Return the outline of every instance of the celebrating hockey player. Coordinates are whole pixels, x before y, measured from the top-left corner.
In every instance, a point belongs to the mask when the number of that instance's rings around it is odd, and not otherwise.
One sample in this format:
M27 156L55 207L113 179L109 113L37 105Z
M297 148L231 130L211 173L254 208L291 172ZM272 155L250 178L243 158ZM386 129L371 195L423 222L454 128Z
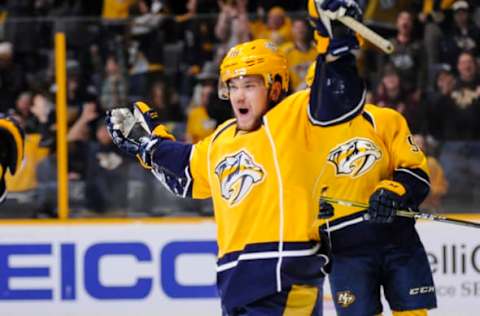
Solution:
M24 153L24 136L23 131L13 119L6 117L0 113L0 203L4 201L7 194L7 190L5 182L5 175L7 170L13 175L21 165Z
M288 69L285 59L270 42L261 39L234 46L224 59L221 66L219 95L230 100L236 118L223 123L211 136L194 145L176 142L158 122L156 113L142 102L135 103L135 114L140 113L142 122L149 135L137 136L130 131L136 116L127 108L112 110L107 116L107 124L115 144L124 151L138 157L143 166L150 169L169 190L180 196L213 199L219 249L217 267L218 286L224 313L230 315L322 315L322 298L323 268L328 262L327 241L320 238L316 223L318 209L318 195L314 194L318 178L323 173L324 165L331 148L350 134L349 120L360 120L365 96L364 86L356 71L354 57L349 52L359 46L354 34L344 33L333 37L317 60L319 67L311 90L301 91L284 99L288 86ZM330 10L332 20L347 15L357 19L361 13L355 2L344 0L326 0L319 10ZM338 137L332 137L330 129L321 126L340 126ZM325 28L325 21L318 22L318 27Z
M342 316L377 315L382 313L381 296L381 288L395 316L426 316L429 309L436 307L435 289L429 264L425 250L416 231L414 219L395 217L397 209L417 209L429 192L429 181L426 157L416 145L403 116L396 111L367 104L361 114L347 124L329 127L333 138L338 138L330 149L325 167L319 179L316 191L320 195L333 199L354 201L369 204L369 209L362 209L335 204L334 216L322 225L331 238L332 258L332 270L329 276L330 283L337 314ZM318 11L313 0L309 1L309 13L321 36L329 36L327 30L323 29L321 19L322 13ZM322 69L316 69L313 85L320 78L319 73ZM333 206L323 204L327 210ZM348 130L341 130L348 125Z

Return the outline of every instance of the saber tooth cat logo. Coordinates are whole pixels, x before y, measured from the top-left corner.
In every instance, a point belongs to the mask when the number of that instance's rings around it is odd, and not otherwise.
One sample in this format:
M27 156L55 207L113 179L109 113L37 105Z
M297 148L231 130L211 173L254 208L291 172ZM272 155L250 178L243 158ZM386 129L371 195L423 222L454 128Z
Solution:
M336 166L336 175L344 175L353 177L357 177L362 175L372 168L376 161L380 159L382 155L381 152L371 140L362 138L357 138L350 140L334 149L328 154L328 161Z
M250 191L253 186L263 180L265 172L261 166L255 163L252 157L244 151L241 151L231 156L228 156L218 163L215 169L215 173L218 177L220 183L221 195L225 199L233 206L242 200Z

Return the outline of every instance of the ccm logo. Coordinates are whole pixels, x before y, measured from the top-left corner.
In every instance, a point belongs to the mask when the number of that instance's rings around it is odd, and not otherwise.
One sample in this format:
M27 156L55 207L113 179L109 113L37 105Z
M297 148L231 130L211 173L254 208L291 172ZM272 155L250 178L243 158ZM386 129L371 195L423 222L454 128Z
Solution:
M415 295L431 293L435 292L435 287L433 286L427 286L423 287L415 288L410 289L409 294L411 295Z

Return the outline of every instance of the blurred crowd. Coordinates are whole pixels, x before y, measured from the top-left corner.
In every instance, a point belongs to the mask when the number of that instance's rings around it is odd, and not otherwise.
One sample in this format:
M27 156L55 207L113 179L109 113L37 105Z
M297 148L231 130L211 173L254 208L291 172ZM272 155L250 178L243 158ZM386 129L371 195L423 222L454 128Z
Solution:
M0 0L0 111L15 116L27 132L25 166L17 176L8 178L11 194L0 210L0 217L56 217L56 145L54 35L57 31L65 32L67 40L67 102L68 106L69 198L73 216L155 216L212 214L209 201L187 201L176 199L163 190L154 177L139 171L132 158L122 155L113 145L104 125L103 116L106 110L142 100L153 107L177 139L195 143L209 134L221 123L232 116L228 102L217 99L218 66L229 47L256 38L269 38L279 46L289 61L292 92L305 88L305 74L317 55L313 32L306 18L306 0L114 0L92 1L58 0ZM480 118L480 5L478 1L450 0L360 0L365 23L393 42L396 52L387 56L366 42L358 53L359 69L368 86L368 102L395 109L404 114L415 136L416 143L427 153L432 176L432 193L423 206L432 210L475 211L480 199L480 129L475 126Z

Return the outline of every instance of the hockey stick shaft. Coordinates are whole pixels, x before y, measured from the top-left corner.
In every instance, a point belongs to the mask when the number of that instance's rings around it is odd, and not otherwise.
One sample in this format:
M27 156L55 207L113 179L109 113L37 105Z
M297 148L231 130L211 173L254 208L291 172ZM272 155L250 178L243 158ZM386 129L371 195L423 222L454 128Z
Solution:
M449 217L427 213L421 210L415 211L397 210L396 214L397 216L434 221L460 225L470 227L476 228L480 228L480 223L462 220L450 218ZM331 197L320 197L325 201L330 203L335 204L366 209L370 206L365 203L333 198Z
M393 44L389 41L385 39L368 27L349 16L344 16L338 19L338 20L345 25L379 48L387 54L391 54L394 50Z

